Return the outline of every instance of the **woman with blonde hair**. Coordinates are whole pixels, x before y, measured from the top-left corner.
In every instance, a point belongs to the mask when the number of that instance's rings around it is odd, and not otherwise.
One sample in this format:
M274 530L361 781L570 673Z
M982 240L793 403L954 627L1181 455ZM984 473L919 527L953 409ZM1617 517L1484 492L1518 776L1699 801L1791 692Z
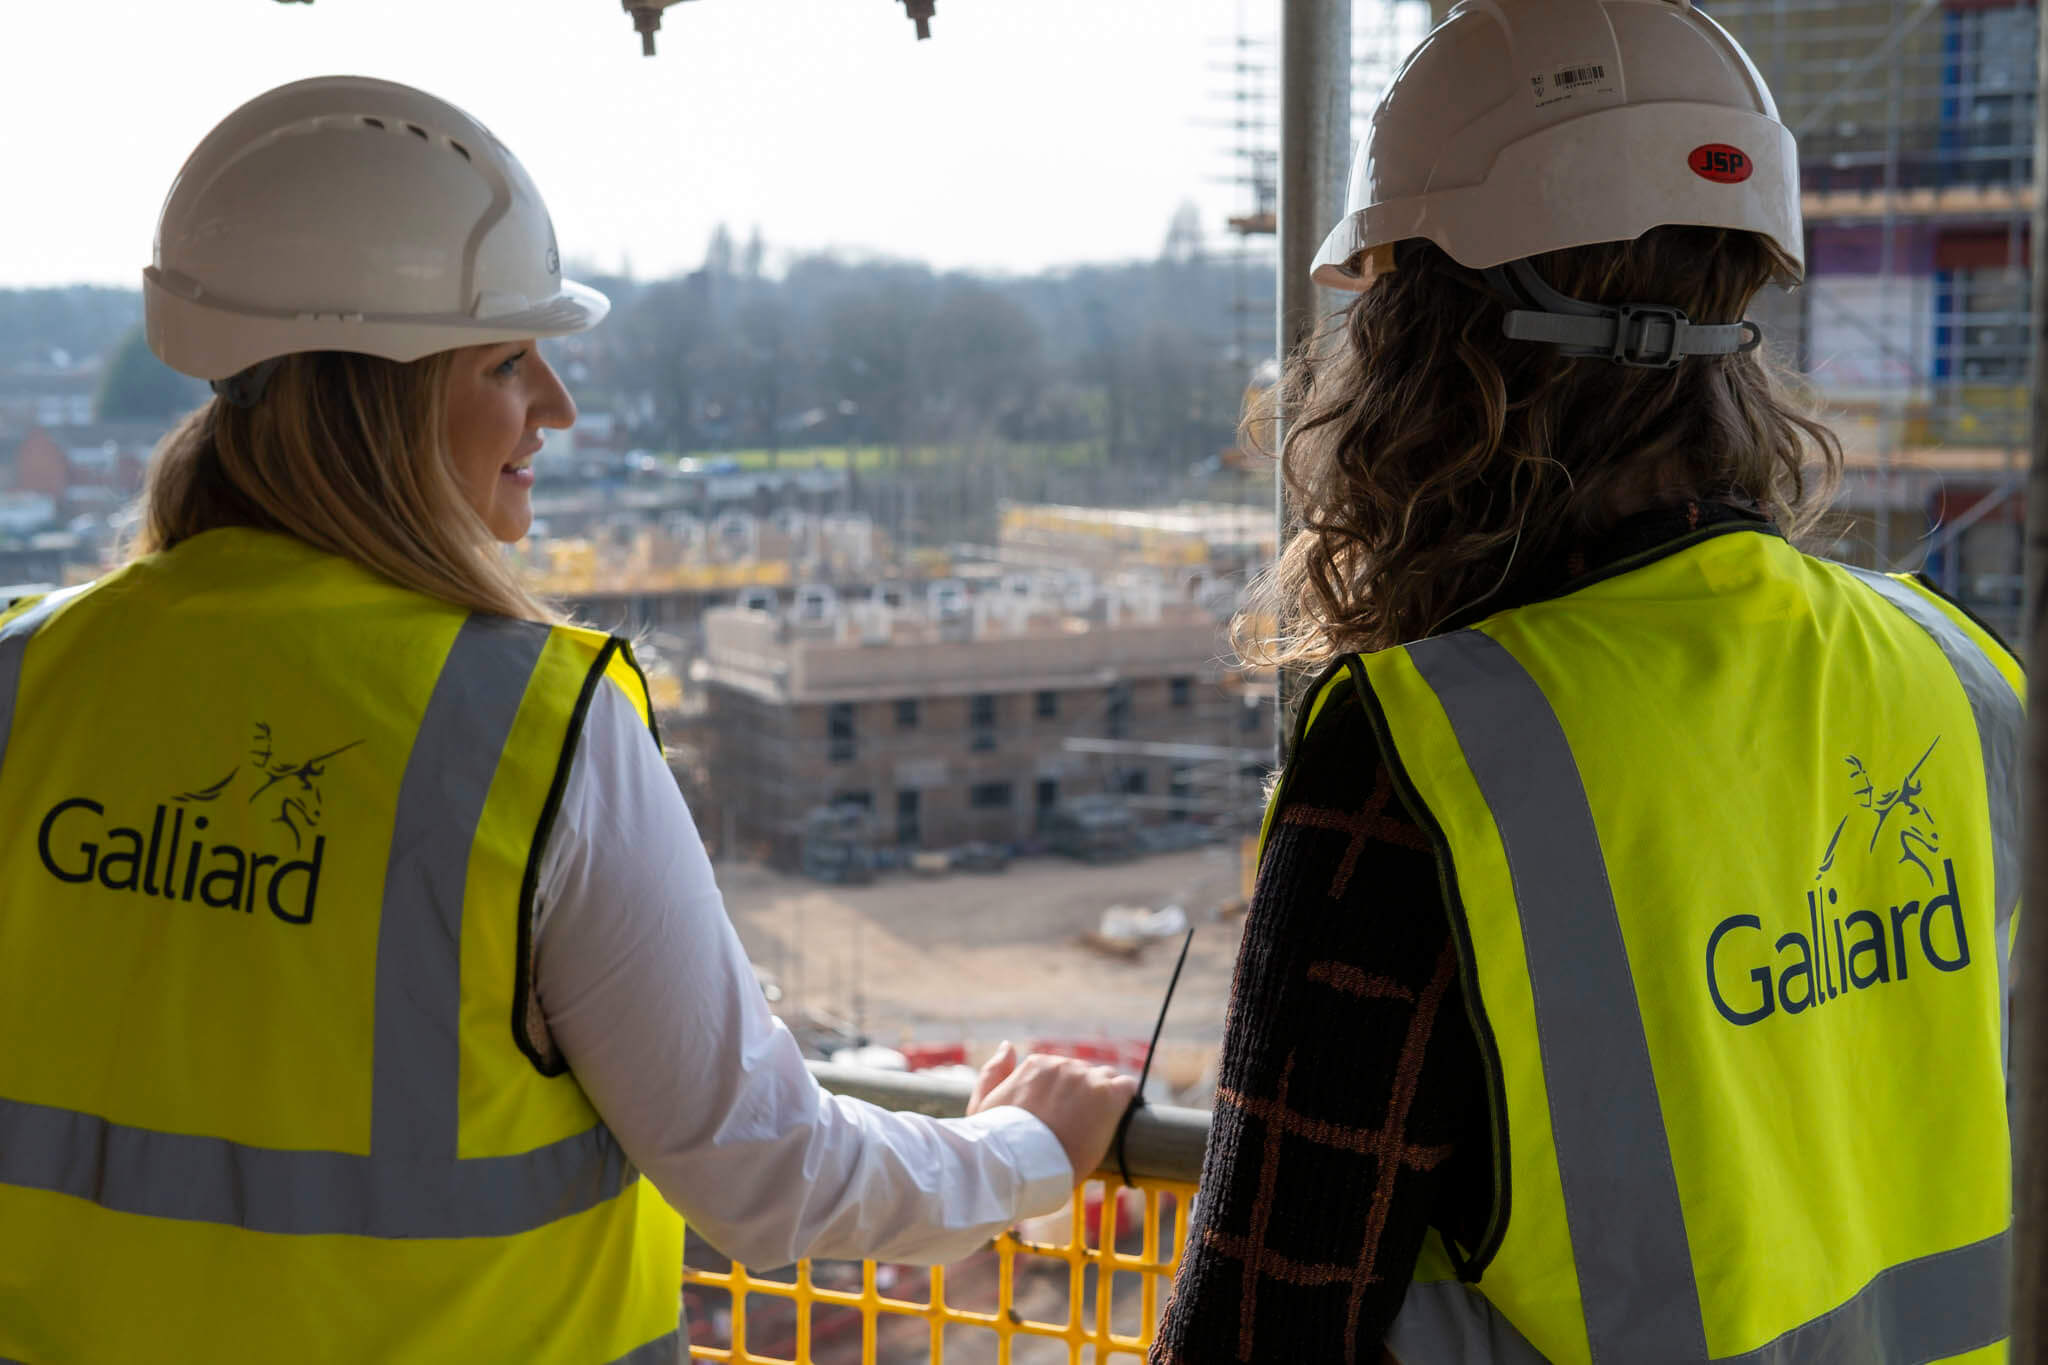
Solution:
M1745 312L1768 282L1797 280L1804 255L1794 142L1742 48L1686 0L1490 0L1458 6L1402 67L1359 150L1347 215L1324 243L1315 279L1358 296L1286 374L1283 468L1300 524L1240 628L1279 618L1279 635L1242 641L1252 659L1322 671L1302 699L1293 751L1272 803L1231 1006L1202 1193L1154 1361L1647 1362L1907 1362L2003 1359L2010 1209L2004 1039L2017 846L2018 665L1992 635L1923 582L1810 558L1792 544L1824 511L1841 452L1776 381Z
M500 548L527 533L535 452L576 410L536 343L598 323L603 296L563 278L547 211L519 163L481 124L442 100L388 81L325 77L269 91L216 126L186 163L165 205L144 290L151 346L172 368L213 381L216 396L167 437L151 469L135 559L99 582L15 605L0 629L0 1137L0 1360L678 1362L683 1213L723 1252L765 1266L812 1256L940 1261L970 1252L1014 1218L1052 1210L1101 1159L1133 1085L1099 1068L1001 1051L982 1073L968 1118L941 1122L823 1094L761 996L662 752L630 645L572 625L523 587Z

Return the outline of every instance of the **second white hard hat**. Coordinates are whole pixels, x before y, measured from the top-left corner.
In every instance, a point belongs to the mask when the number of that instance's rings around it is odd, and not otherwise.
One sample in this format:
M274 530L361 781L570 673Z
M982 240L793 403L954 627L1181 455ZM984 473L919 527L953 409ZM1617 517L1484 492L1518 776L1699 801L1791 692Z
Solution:
M1692 225L1752 231L1769 238L1799 270L1804 256L1795 144L1763 80L1737 41L1687 0L1463 0L1408 58L1373 114L1350 176L1346 216L1327 237L1314 263L1314 280L1335 289L1364 290L1373 282L1368 253L1401 240L1427 237L1460 263L1478 270L1558 249L1634 238L1660 225Z
M174 181L159 219L153 263L144 273L146 332L151 349L171 368L202 379L221 380L268 359L300 351L341 350L407 361L456 347L578 332L595 325L610 308L602 293L562 278L554 229L540 194L518 160L480 122L451 104L406 85L362 77L323 77L290 84L256 97L227 117L202 140Z

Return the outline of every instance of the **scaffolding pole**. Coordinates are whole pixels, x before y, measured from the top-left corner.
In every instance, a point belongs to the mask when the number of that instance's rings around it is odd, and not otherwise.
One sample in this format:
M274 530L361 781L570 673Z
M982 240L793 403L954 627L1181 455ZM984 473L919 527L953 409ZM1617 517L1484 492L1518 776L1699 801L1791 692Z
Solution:
M2033 178L2033 240L2030 470L2026 510L2024 638L2027 647L2029 722L2023 785L2025 855L2022 903L2038 913L2048 899L2048 756L2048 611L2048 396L2048 270L2041 266L2042 243L2048 242L2048 98L2037 98ZM2048 1155L2040 1147L2048 1131L2048 1000L2039 988L2048 978L2048 935L2038 924L2019 933L2014 958L2012 1092L2014 1099L2015 1204L2016 1236L2013 1288L2013 1365L2039 1365L2048 1355L2048 1181ZM2048 71L2048 22L2037 31L2037 71Z
M1279 343L1283 357L1311 333L1318 309L1318 290L1309 281L1310 266L1323 238L1342 214L1350 153L1351 0L1282 0L1280 73L1281 147L1278 186L1279 277L1277 282Z
M1277 343L1281 364L1312 332L1320 305L1309 272L1322 239L1342 214L1350 153L1351 0L1280 0L1280 149L1277 204ZM1304 682L1299 674L1282 669L1276 694L1276 752L1284 759L1293 702ZM1285 549L1289 518L1284 482L1276 466L1275 509L1279 549ZM1275 407L1275 450L1284 449L1286 414Z

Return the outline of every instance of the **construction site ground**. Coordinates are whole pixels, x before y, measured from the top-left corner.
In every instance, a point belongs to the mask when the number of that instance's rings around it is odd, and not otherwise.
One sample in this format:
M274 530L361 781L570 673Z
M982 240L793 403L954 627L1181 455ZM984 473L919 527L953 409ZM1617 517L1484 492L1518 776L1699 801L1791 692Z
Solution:
M1053 857L1019 859L1001 873L885 874L869 885L830 885L749 863L722 863L717 870L730 916L755 964L781 989L778 1011L794 1025L805 1018L844 1020L879 1045L964 1041L973 1061L1007 1037L1022 1046L1034 1039L1148 1039L1179 950L1179 938L1154 940L1128 958L1085 944L1109 906L1182 907L1196 932L1165 1028L1157 1073L1176 1092L1198 1083L1218 1045L1242 925L1238 849L1214 846L1100 865Z

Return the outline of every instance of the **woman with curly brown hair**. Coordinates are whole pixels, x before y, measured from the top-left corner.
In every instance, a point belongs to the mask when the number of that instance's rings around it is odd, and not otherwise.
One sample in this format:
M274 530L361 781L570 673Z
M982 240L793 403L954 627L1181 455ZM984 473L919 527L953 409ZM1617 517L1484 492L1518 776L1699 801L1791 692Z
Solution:
M1459 6L1410 58L1377 111L1316 279L1359 296L1285 375L1282 468L1300 523L1238 631L1252 661L1317 669L1273 803L1233 995L1202 1193L1154 1362L1379 1360L1405 1363L2003 1360L2010 1209L2004 1056L2015 873L2019 666L1992 635L1923 583L1810 558L1792 543L1818 521L1839 470L1839 445L1776 380L1745 312L1765 284L1798 280L1803 251L1793 141L1741 47L1685 0L1487 0Z

